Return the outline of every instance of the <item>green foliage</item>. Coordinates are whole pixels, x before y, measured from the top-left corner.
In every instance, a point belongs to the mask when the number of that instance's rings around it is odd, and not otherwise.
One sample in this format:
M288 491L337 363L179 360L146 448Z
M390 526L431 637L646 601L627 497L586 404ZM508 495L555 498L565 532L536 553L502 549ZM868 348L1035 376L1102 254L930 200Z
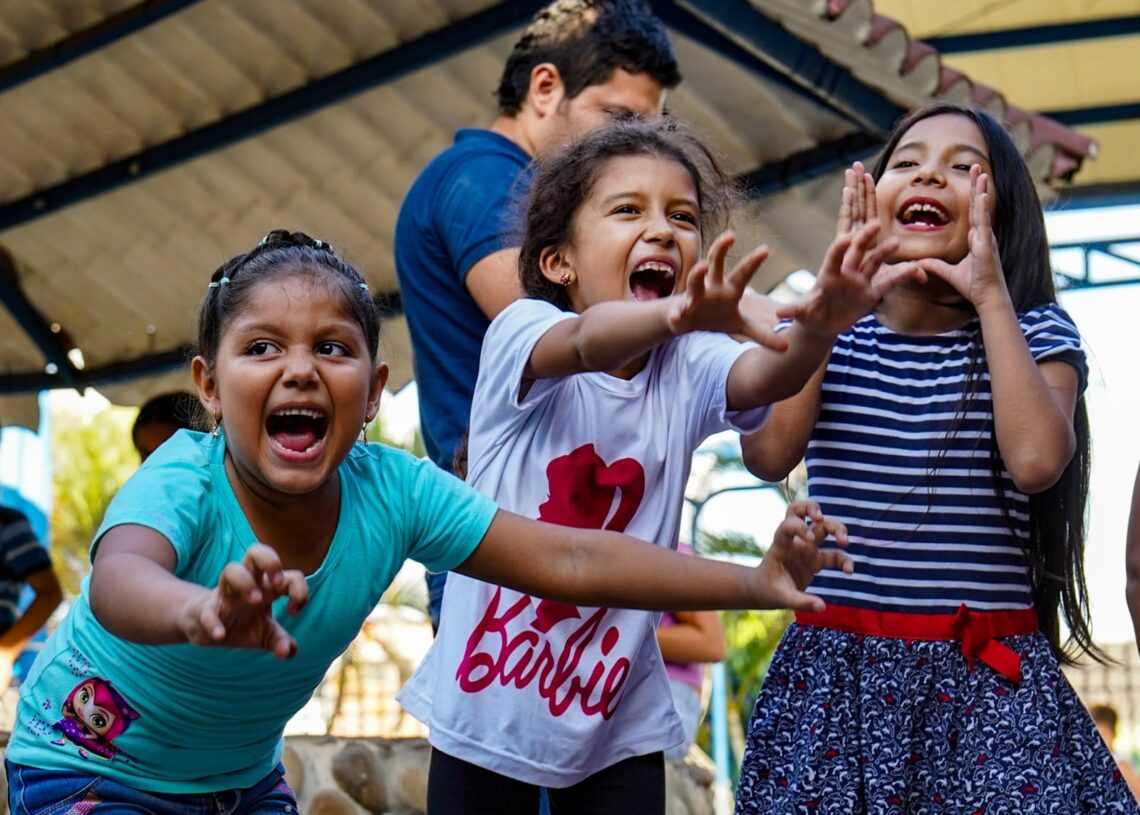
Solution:
M65 408L54 407L50 421L52 429L53 499L51 518L52 554L64 591L70 595L78 594L80 582L89 570L89 548L110 501L125 480L140 464L131 441L130 428L137 411L129 408L109 407L94 414L85 414Z

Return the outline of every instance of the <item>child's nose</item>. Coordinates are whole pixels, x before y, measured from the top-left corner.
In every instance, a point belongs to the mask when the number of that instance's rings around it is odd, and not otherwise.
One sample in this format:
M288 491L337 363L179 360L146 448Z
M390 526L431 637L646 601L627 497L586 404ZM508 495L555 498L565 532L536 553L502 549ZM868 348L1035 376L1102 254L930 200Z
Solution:
M646 240L653 242L664 242L670 244L676 241L676 234L673 223L665 214L653 217L647 228L645 234Z
M291 354L287 357L284 378L286 384L305 386L317 382L317 373L314 359L311 354L298 352Z
M937 164L933 162L926 162L916 167L913 182L914 183L932 184L941 185L945 183L945 175L941 167Z

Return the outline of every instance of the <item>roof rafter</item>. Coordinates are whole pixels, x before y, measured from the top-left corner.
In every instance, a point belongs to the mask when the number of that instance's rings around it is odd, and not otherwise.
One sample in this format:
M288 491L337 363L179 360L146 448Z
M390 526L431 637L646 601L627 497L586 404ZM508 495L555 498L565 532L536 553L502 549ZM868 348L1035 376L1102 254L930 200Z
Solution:
M671 3L658 0L653 7L658 11L669 5L685 8L721 31L728 39L740 42L774 65L787 78L806 89L817 99L833 109L844 111L865 133L885 137L894 123L906 111L880 91L861 81L848 69L826 56L814 45L805 41L767 16L747 0L675 0Z
M1140 16L1121 17L1071 22L928 38L923 40L944 54L972 52L1032 46L1049 45L1077 41L1129 35L1140 33Z
M0 92L7 90L109 45L199 1L197 0L144 0L85 29L75 32L43 49L31 53L19 60L0 67Z
M27 196L0 206L0 230L11 228L67 206L104 193L203 154L213 151L295 119L356 94L392 81L410 72L471 48L528 20L541 5L540 0L505 0L503 2L333 74L181 136Z

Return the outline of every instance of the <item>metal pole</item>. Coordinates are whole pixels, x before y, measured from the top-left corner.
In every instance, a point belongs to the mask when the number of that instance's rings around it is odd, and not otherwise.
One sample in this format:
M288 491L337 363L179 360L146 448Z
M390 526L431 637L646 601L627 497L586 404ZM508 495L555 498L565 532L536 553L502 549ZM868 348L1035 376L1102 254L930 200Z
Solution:
M713 788L714 798L714 812L718 815L732 815L734 805L731 777L729 770L731 758L728 734L727 699L727 675L723 661L712 665L711 676L712 684L710 700L710 730L715 768ZM773 484L759 483L746 485L735 485L714 490L700 499L685 498L693 509L690 526L690 544L695 552L697 548L700 515L709 500L724 493L774 488Z

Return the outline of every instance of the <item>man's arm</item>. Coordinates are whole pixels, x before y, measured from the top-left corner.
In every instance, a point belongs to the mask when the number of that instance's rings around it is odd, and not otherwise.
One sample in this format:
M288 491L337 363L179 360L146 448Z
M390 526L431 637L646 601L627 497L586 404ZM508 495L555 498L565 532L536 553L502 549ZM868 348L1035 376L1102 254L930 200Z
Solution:
M489 320L493 320L507 306L523 296L519 280L518 263L519 249L515 246L496 251L477 262L471 267L465 279L465 287Z

